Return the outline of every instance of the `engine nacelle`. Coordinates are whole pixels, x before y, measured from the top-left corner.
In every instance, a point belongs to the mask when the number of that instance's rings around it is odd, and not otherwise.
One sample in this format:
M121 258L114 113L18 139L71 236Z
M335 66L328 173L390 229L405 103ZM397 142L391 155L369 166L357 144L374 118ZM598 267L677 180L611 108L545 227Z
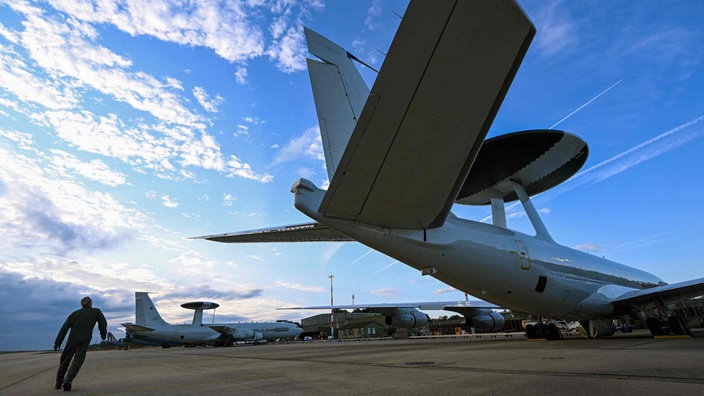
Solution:
M498 330L504 327L505 323L504 317L499 313L489 310L485 311L480 311L475 315L471 317L466 317L466 325L469 327L473 327L479 330L484 330L489 331L494 330Z
M596 338L610 336L614 334L616 330L615 326L612 320L604 319L599 320L589 320L589 338Z
M251 330L246 330L229 327L227 327L227 332L231 335L234 340L239 341L259 341L264 338L262 333Z
M389 326L399 328L411 328L427 326L428 322L428 316L425 314L417 310L406 310L402 311L397 311L396 315L390 316L386 316L385 323Z

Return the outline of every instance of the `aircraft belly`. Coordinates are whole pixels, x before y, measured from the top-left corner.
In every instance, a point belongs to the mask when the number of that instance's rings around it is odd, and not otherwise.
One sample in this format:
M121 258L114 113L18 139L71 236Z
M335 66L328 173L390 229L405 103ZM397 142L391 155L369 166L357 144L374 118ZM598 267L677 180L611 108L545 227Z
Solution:
M478 230L461 227L461 231L441 228L423 231L393 230L355 225L354 230L340 230L361 243L392 257L447 284L481 299L506 308L546 315L556 315L562 317L576 316L579 309L579 303L593 291L594 286L577 279L567 279L559 273L546 270L540 261L533 259L527 270L515 242L525 237L512 231L500 236L495 229ZM547 278L545 289L541 292L535 291L540 275ZM527 249L535 256L540 256L540 248L532 242ZM463 239L457 239L455 235L461 235Z
M521 269L520 259L516 254L514 232L509 232L497 241L497 235L493 232L486 233L467 229L455 230L452 225L426 231L392 230L356 224L339 224L333 219L317 219L370 247L394 258L420 271L427 271L434 277L458 289L495 304L525 310L534 306L532 298L526 298L526 292L530 292L535 286L539 269L535 268L528 271ZM544 298L540 298L536 303L543 302ZM462 235L462 239L457 239L456 235Z
M483 300L508 308L533 313L567 318L593 314L599 310L593 308L581 312L580 303L608 281L631 282L628 277L594 280L588 276L597 272L602 263L595 258L583 257L582 253L514 231L487 224L451 217L440 227L424 230L393 229L325 216L315 210L324 192L302 178L293 188L295 195L295 206L313 219L373 249L377 250L449 285ZM633 279L640 275L632 269Z

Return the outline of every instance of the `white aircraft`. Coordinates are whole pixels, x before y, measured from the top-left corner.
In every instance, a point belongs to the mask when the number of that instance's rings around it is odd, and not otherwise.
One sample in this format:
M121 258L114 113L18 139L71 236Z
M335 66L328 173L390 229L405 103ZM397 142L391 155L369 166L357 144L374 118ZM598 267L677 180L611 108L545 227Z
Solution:
M346 50L306 28L308 50L322 61L307 59L330 182L327 191L302 178L292 186L295 207L316 222L307 224L201 237L217 242L358 241L471 295L508 309L583 322L591 338L614 334L613 318L643 319L653 335L690 333L687 324L673 312L672 303L704 294L704 278L669 285L650 273L559 245L551 237L529 197L558 185L579 170L588 156L588 145L574 134L553 130L535 130L512 133L484 140L535 33L535 27L514 0L487 1L411 1L407 9L371 91L366 86ZM504 203L519 199L537 234L531 236L507 228ZM459 218L449 211L453 204L492 205L493 225ZM540 324L527 330L528 337L560 338L557 329Z
M197 301L181 304L183 308L195 310L192 324L169 324L162 319L147 292L135 292L136 323L122 323L127 331L127 339L131 341L161 345L204 345L231 346L236 341L252 341L257 343L263 340L294 338L301 334L302 329L294 323L284 322L261 322L214 324L203 324L202 319L204 310L218 308L218 303Z
M445 310L453 311L462 314L468 327L473 327L480 330L498 330L504 327L505 319L500 313L493 311L501 307L479 300L474 301L421 302L399 303L366 304L323 306L293 307L280 308L278 309L317 310L348 309L379 313L385 316L385 325L396 328L418 328L427 326L429 322L429 316L419 310L428 310L432 311Z

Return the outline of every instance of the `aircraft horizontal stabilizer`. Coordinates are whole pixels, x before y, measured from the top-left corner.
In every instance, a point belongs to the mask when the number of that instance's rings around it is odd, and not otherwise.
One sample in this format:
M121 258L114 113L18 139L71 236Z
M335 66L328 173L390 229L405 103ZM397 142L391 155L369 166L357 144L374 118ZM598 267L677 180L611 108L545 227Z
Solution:
M620 296L613 300L613 304L618 306L628 305L634 303L642 303L651 301L656 299L660 299L664 302L675 301L680 301L699 296L704 296L704 278L701 278L692 280L645 289L628 292Z
M324 225L317 223L306 223L301 224L277 227L223 234L196 237L191 239L205 239L218 242L233 243L272 242L307 242L350 241L354 240L345 235Z
M406 229L424 229L437 227L443 224L461 188L535 33L534 27L518 5L510 1L471 2L467 1L412 1L405 13L395 37L318 211L325 216L384 227Z
M130 323L122 323L121 325L125 327L128 330L136 332L150 332L155 330L152 328Z

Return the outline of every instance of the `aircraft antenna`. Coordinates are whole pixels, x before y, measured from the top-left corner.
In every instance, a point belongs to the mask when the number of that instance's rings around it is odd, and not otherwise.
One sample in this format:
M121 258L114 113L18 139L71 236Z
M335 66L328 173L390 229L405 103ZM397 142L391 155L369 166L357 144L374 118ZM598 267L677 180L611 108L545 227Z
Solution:
M348 52L347 53L347 57L355 61L356 61L364 66L365 66L378 74L379 72L378 70L369 65L352 54Z

